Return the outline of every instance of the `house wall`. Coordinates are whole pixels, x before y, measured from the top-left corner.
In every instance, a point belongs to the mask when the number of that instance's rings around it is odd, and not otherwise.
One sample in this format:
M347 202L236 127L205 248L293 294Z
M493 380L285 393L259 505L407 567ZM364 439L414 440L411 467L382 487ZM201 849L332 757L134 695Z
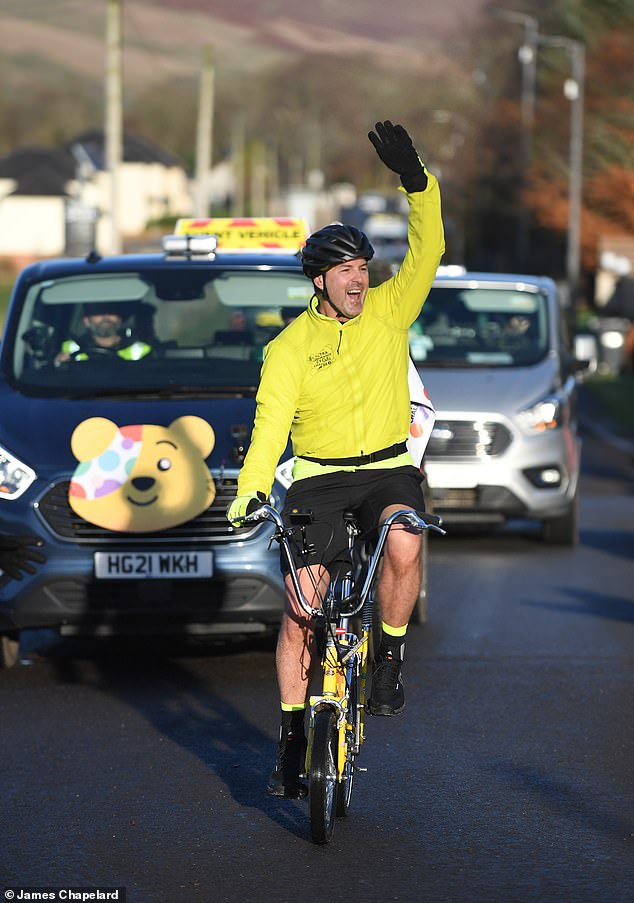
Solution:
M0 179L0 257L42 257L63 255L65 248L64 197L36 197L9 194L15 187L13 181ZM166 167L161 164L123 163L120 174L121 234L124 238L140 236L145 230L148 222L166 215L189 216L192 211L191 191L185 171L179 167ZM97 249L103 251L108 248L110 236L109 214L110 200L110 181L107 173L99 171L92 180L80 184L76 182L69 183L67 190L73 197L100 211L96 234Z
M6 178L0 178L0 202L6 196L10 194L15 189L16 183L14 179Z
M65 203L63 197L44 197L11 195L0 199L0 255L10 257L43 257L63 255L65 244Z

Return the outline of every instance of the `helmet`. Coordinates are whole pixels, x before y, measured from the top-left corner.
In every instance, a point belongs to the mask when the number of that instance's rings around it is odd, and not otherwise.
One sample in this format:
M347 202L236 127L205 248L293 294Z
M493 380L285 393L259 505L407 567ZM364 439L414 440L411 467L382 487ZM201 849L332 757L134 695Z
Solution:
M374 250L366 235L354 226L333 223L313 233L307 240L301 252L301 259L305 275L312 279L338 264L358 258L369 260L374 256Z

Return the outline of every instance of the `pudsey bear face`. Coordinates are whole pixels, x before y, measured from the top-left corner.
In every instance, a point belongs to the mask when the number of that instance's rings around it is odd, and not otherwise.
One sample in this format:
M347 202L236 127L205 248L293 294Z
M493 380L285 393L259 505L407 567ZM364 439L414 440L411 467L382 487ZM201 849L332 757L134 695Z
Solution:
M175 420L167 427L155 425L137 425L120 427L106 418L89 418L78 425L71 436L71 448L79 463L72 477L69 492L69 504L76 513L88 522L116 532L144 533L161 531L188 521L203 512L215 499L215 486L205 462L214 445L214 431L207 422L197 416L185 416Z

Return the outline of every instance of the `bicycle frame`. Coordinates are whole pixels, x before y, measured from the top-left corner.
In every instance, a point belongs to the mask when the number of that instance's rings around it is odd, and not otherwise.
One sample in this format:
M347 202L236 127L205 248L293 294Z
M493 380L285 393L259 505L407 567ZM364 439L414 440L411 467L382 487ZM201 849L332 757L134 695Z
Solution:
M320 607L314 608L309 604L302 590L297 569L293 560L289 541L294 529L285 527L279 514L274 508L265 504L244 518L244 522L270 520L276 527L273 537L280 545L285 556L296 597L307 616L312 619L322 619L326 624L326 647L322 659L323 681L321 694L309 697L310 717L306 767L308 773L310 768L311 733L316 712L327 705L336 713L339 736L337 770L338 781L342 780L348 752L346 733L347 718L352 714L355 733L352 755L356 757L364 739L364 708L368 651L372 620L372 604L371 592L389 532L398 523L420 532L428 528L443 534L439 518L427 515L427 521L413 510L405 509L394 512L380 525L376 545L369 559L358 601L354 600L356 576L348 574L341 580L340 598L336 599L336 589L331 581L325 599ZM359 718L349 712L350 698L349 690L355 677L359 680ZM349 632L349 620L361 612L361 637ZM348 546L352 554L355 537L360 532L356 524L348 523ZM354 606L344 614L340 612L352 599Z
M331 581L321 612L326 624L326 645L321 663L323 674L322 692L318 695L312 695L309 700L309 732L307 748L306 773L310 773L310 752L312 748L312 733L316 712L325 706L333 708L337 718L338 741L337 776L339 783L343 780L345 766L349 753L348 729L353 732L351 755L356 757L364 740L364 712L367 660L372 617L372 601L369 597L370 582L366 595L352 611L341 614L341 606L352 597L354 582L352 574L348 573L342 578L340 591ZM352 565L355 538L360 532L355 523L347 522L348 548ZM359 612L363 612L360 638L349 631L349 619ZM351 697L350 689L355 678L360 682L358 701ZM358 713L351 711L351 706L358 706Z

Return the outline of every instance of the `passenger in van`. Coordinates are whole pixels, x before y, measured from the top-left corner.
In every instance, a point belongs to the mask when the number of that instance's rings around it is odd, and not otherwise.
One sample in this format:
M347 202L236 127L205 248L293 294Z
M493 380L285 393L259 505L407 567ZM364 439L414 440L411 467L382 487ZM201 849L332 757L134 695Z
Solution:
M254 342L253 333L249 326L246 314L242 309L237 309L232 311L229 325L226 329L217 330L214 334L213 339L213 344L223 346L252 346Z
M531 326L531 321L527 316L519 315L513 315L508 320L505 326L504 331L505 335L514 338L524 336L529 330Z
M60 364L71 360L84 361L98 356L111 355L124 360L133 361L139 360L151 353L152 347L148 342L135 340L126 335L123 326L123 318L121 306L111 302L102 304L88 306L82 320L85 331L78 337L65 340L55 358L55 363Z
M231 315L230 330L239 332L248 330L248 324L246 316L243 310L239 309L233 311Z

